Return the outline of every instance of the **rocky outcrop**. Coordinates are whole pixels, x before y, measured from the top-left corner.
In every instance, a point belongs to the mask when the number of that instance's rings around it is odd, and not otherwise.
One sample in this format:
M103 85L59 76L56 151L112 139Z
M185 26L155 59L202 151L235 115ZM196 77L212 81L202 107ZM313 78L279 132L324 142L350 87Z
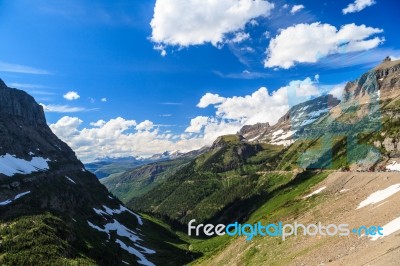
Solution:
M50 233L63 240L57 253L60 258L81 256L91 258L98 265L121 265L121 254L125 252L126 257L130 264L134 264L138 261L137 256L144 261L149 249L142 247L135 251L135 256L131 255L131 246L136 246L137 241L143 242L142 237L137 239L132 237L136 233L136 227L142 225L141 217L125 208L119 200L111 196L95 175L85 170L83 165L77 158L74 152L51 131L46 122L43 108L29 95L22 91L8 87L0 80L0 227L9 222L31 215L37 215L50 214L59 219L60 224L53 224L54 227L67 227L72 239L80 239L79 243L62 236L57 236L56 229ZM1 249L0 264L10 264L2 261L4 256L12 261L16 257L14 247L18 245L13 242L5 249ZM25 244L23 252L39 253L48 248L47 243L39 245L35 244ZM34 260L14 262L9 265L42 265L44 258L40 258L38 262ZM109 231L114 231L112 235L120 234L121 228L130 234L129 239L118 239L111 237ZM50 226L45 233L38 230L35 234L36 238L51 239L46 232L52 230ZM73 247L73 254L66 248L67 243ZM18 233L28 234L22 230L18 229ZM94 248L101 241L106 241L101 245ZM66 221L66 225L62 225L60 221ZM80 243L86 243L84 248ZM148 265L154 265L146 260Z
M1 101L0 110L0 116L8 115L17 117L21 118L28 123L36 126L45 125L46 123L44 112L42 107L35 102L34 98L25 92L17 89L8 88L4 82L0 78L0 103Z
M267 123L261 123L250 126L244 126L238 133L242 135L246 138L245 139L251 142L265 142L273 144L287 146L294 142L294 134L325 115L334 107L338 105L340 101L331 95L324 95L314 99L301 103L292 107L286 114L281 117L275 125L271 126Z
M70 169L81 170L83 167L82 163L78 160L74 152L62 141L56 137L47 125L43 109L30 95L23 91L7 87L0 79L0 156L8 154L16 156L17 158L29 161L34 157L40 157L45 158L51 161L50 165L61 167L64 169ZM0 172L0 179L3 177Z
M230 135L220 136L215 140L210 148L210 150L216 150L226 146L230 144L238 144L244 140L243 136L242 136L238 134L234 135Z
M357 101L362 103L371 102L371 98L375 93L379 95L379 100L385 101L396 98L396 97L400 96L400 60L393 61L385 59L382 63L373 69L362 75L358 80L347 83L344 90L344 103L348 102Z
M251 139L256 137L264 133L270 128L270 124L268 122L266 123L259 123L252 125L246 125L242 127L238 133L247 139Z

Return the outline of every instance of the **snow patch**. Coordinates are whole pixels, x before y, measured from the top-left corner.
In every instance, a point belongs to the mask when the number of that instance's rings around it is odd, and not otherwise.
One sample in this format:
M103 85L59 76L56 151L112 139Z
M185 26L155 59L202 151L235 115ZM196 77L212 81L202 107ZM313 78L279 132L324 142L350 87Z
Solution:
M292 136L296 131L288 131L287 133L282 135L275 139L275 141L278 140L284 140Z
M138 257L139 259L137 262L140 264L148 266L154 266L156 265L146 259L146 257L137 250L135 248L128 246L123 242L117 238L116 243L120 245L121 248L125 250L131 254L132 254Z
M12 155L8 154L0 156L0 173L10 177L16 174L29 174L33 172L45 170L49 170L48 162L51 160L40 157L34 157L29 161L22 159L16 158L16 155Z
M371 194L368 198L361 202L357 208L358 209L362 208L368 205L372 204L372 205L382 201L386 199L400 191L400 184L395 184L383 190L380 190Z
M7 199L6 201L0 202L0 206L4 206L9 204L18 199L30 193L31 193L31 191L27 191L16 195L14 198L15 199Z
M271 144L276 145L280 145L287 146L291 145L294 141L295 140L280 140L282 141L277 141L271 142Z
M311 193L305 196L304 199L307 198L308 198L314 195L318 194L327 188L326 187L325 185L324 187L322 187Z
M144 247L136 243L137 242L143 240L138 237L136 233L123 225L114 219L112 223L108 223L104 225L104 229L94 224L87 220L88 225L97 231L106 233L108 235L108 239L110 239L110 231L114 231L118 236L127 238L137 247L142 251L140 251L132 247L127 245L119 239L116 239L116 243L120 245L121 248L138 257L139 259L137 262L143 265L155 265L147 260L145 256L141 253L152 254L156 253L155 251Z
M316 118L312 118L314 119L309 119L302 121L303 122L299 125L302 127L312 123L318 119Z
M386 169L390 171L400 171L400 163L398 163L394 161L392 163L386 166Z
M67 176L64 177L66 178L71 182L75 184L76 184L76 182Z
M327 108L325 109L323 109L316 111L311 112L308 114L310 118L315 118L321 116L323 114L328 112L330 110Z
M126 208L126 207L122 205L121 204L119 209L112 209L106 206L107 205L102 205L105 211L104 211L100 209L93 208L94 211L99 215L107 215L120 214L123 212L128 212L136 217L139 224L139 225L143 225L143 222L140 215L137 214Z
M383 229L382 231L383 235L377 235L371 236L371 240L374 241L380 238L386 237L387 236L395 232L400 230L400 217L399 217L390 222L382 227Z
M258 136L255 137L248 140L250 142L251 142L256 140L260 137Z
M281 128L280 130L278 130L272 133L272 137L274 138L278 135L282 134L284 132Z

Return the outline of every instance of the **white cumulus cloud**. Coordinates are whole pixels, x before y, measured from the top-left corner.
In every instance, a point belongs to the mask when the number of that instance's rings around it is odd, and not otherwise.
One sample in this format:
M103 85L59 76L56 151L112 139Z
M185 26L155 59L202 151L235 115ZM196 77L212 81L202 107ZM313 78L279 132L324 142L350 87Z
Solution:
M333 87L329 92L329 94L330 94L339 99L342 99L344 89L346 85L346 83L340 83L342 84L338 84Z
M190 126L186 128L185 132L192 133L199 133L203 128L203 127L207 125L208 123L209 118L205 116L198 116L193 119L191 119Z
M319 96L318 81L316 75L315 79L307 78L303 80L298 80L292 81L286 86L280 88L274 92L270 93L267 88L263 87L249 95L228 97L222 97L218 94L206 93L200 100L198 107L203 108L212 105L215 109L215 114L211 116L198 116L192 119L189 127L186 128L185 132L199 134L196 141L209 145L219 136L227 134L233 134L239 131L245 125L249 125L261 122L268 122L273 124L289 110L290 106L297 104L312 97Z
M294 14L301 10L305 8L305 6L303 5L294 5L291 9L291 14Z
M185 138L166 132L160 132L158 128L152 127L150 130L151 121L145 121L139 124L134 120L129 120L119 117L106 121L100 120L92 124L90 128L81 128L83 121L76 117L65 116L55 123L50 125L53 132L70 146L77 154L79 158L85 162L93 161L96 158L108 156L112 157L137 156L148 156L166 151L180 150L184 152L200 148L206 144L203 139L197 137ZM139 130L135 129L139 125Z
M228 97L223 97L217 94L207 93L201 98L197 106L201 109L211 105L215 110L214 114L207 116L198 116L192 119L183 133L173 133L169 130L163 131L149 119L138 123L134 120L129 120L119 117L107 121L101 120L90 123L90 127L81 128L84 121L76 117L65 116L50 126L54 133L67 143L77 154L80 159L86 162L92 161L96 158L108 156L112 157L135 156L148 156L166 151L180 151L185 152L201 148L206 145L211 145L218 136L237 133L243 125L264 122L274 123L289 110L290 106L320 94L318 87L318 75L313 79L295 80L273 92L269 92L267 88L263 87L249 95Z
M71 100L75 100L80 98L80 96L77 92L73 91L70 91L63 95L63 96L65 99L71 101Z
M366 8L367 7L374 5L376 2L373 0L355 0L355 2L350 4L345 8L342 10L343 14L353 13L358 12Z
M224 100L225 102L225 98L218 95L219 94L206 93L206 94L202 96L202 97L197 105L197 107L201 108L205 108L209 106L210 105L218 104L223 102Z
M136 126L136 130L141 131L147 131L151 130L154 126L153 122L149 121L150 120L146 120L140 123Z
M247 23L254 25L253 19L262 16L269 16L270 12L274 7L274 4L264 0L161 0L157 0L154 9L154 14L150 24L152 28L152 33L151 40L155 43L159 44L154 47L165 55L165 45L184 47L192 45L198 45L210 43L216 46L224 42L228 33L234 33L243 30Z
M267 57L264 62L265 68L278 67L286 69L292 67L297 63L314 63L318 61L322 58L334 54L343 54L368 50L376 47L384 42L384 38L376 37L372 38L373 34L382 33L383 29L368 27L364 25L347 24L342 26L339 30L335 27L329 24L322 24L318 22L310 24L298 24L287 28L281 31L275 38L271 39L267 52Z

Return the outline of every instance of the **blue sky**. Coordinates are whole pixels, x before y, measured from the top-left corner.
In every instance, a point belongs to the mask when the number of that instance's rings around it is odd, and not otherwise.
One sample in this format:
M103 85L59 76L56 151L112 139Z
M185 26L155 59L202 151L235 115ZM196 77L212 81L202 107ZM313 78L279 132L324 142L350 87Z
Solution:
M221 0L217 1L175 0L139 1L135 0L95 1L61 0L54 1L36 0L0 1L0 77L10 86L25 90L34 96L38 102L46 106L46 116L53 131L73 148L81 159L87 161L104 156L148 155L168 150L189 150L209 144L218 135L234 132L244 124L267 121L273 123L290 108L285 91L289 86L295 86L307 97L314 97L332 90L339 96L344 83L355 78L378 63L387 55L400 59L398 26L400 21L398 14L399 2L378 0L306 1Z

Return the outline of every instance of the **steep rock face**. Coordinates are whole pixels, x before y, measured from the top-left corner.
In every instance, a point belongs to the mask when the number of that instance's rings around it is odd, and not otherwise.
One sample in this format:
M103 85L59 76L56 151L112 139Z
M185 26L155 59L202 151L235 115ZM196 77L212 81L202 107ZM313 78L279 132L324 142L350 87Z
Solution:
M44 114L43 109L40 105L36 104L32 96L29 95L25 92L20 90L8 88L0 78L0 103L1 101L0 110L0 115L9 115L19 117L23 119L26 122L36 126L41 125L45 125L46 123Z
M63 142L55 136L47 125L42 107L36 103L32 96L23 91L7 87L1 79L0 81L0 156L7 154L14 155L18 158L30 161L34 157L45 157L53 163L63 167L63 169L70 169L81 170L83 166L80 161L76 158L75 153ZM0 181L2 175L0 171Z
M368 101L368 97L370 97L375 93L379 94L379 99L384 101L396 98L396 97L400 96L400 60L393 61L385 60L379 65L373 69L362 75L358 80L347 83L344 92L344 102L347 102L357 100L361 100L364 102Z
M242 127L238 133L240 135L249 140L250 140L257 137L258 136L265 133L270 127L270 125L267 121L267 123L258 123L254 125L246 125Z
M4 249L0 244L0 264L13 265L19 264L40 265L66 263L67 260L84 260L84 264L89 262L102 265L121 265L121 257L133 264L137 263L153 265L147 258L147 254L155 254L153 250L144 247L145 236L135 230L143 224L141 217L125 208L118 199L114 198L92 173L86 171L71 149L54 135L47 125L42 107L30 96L25 92L8 87L0 80L0 228L9 227L8 231L0 230L0 239L5 238L4 246L10 248ZM52 237L66 239L64 245L54 244L59 251L54 253L48 251L49 261L44 262L42 255L34 250L47 252L46 247L39 244L20 246L5 234L15 229L11 225L29 215L38 224L51 220L60 221L47 225L53 228L66 227L69 237L57 235L58 229L45 234ZM28 237L29 231L18 230L13 233ZM42 239L42 231L38 231L35 238Z
M379 136L374 138L374 146L387 152L386 156L398 158L400 155L400 133L399 129L400 125L400 118L399 114L400 102L400 60L392 61L386 58L381 64L364 74L358 79L347 84L344 91L344 100L342 104L333 110L333 114L340 119L345 118L349 120L349 117L356 121L364 119L370 122L376 121L380 132ZM362 123L365 132L372 127ZM352 112L348 112L352 108L357 108ZM353 113L352 117L349 113Z

